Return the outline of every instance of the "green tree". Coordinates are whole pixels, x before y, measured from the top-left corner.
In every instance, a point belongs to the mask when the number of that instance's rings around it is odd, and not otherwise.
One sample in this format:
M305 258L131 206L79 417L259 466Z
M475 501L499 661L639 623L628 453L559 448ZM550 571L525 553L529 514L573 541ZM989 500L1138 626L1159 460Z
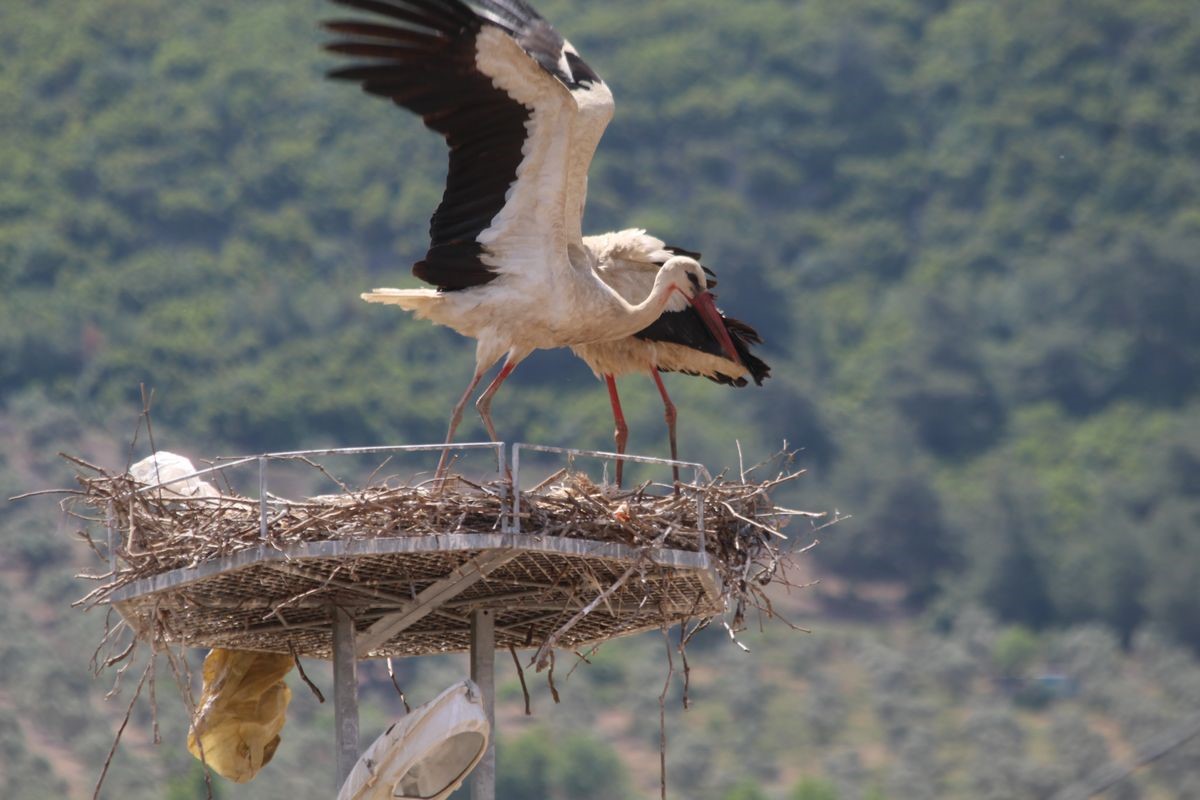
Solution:
M824 779L807 777L800 780L793 789L790 796L791 800L838 800L838 794L834 786Z
M721 800L767 800L767 796L763 791L756 783L749 781L745 781L738 784L732 788L722 796Z
M1001 676L1013 678L1025 677L1039 653L1039 643L1035 634L1023 626L1011 626L1000 632L993 646L992 655L993 664Z
M195 762L186 773L169 778L166 784L164 800L215 800L222 800L225 794L218 778L214 776L210 781L206 780L204 767Z

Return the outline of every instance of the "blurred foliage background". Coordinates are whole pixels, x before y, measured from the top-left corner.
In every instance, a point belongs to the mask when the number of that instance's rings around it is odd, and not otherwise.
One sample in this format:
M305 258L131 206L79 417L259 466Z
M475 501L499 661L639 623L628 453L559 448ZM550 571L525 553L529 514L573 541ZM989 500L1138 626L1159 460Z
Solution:
M810 473L789 503L854 515L825 535L806 568L825 579L804 641L770 639L735 668L757 680L714 691L707 708L684 719L674 764L686 798L1037 797L1200 705L1194 653L1200 646L1200 77L1200 9L1188 0L657 0L541 0L538 5L614 88L619 109L592 170L586 231L636 226L705 255L726 311L759 327L775 376L761 389L732 390L672 375L684 456L720 468L791 444ZM159 444L197 457L309 446L437 441L473 362L468 341L357 300L373 285L410 285L444 173L444 145L413 118L325 79L317 21L335 10L318 0L171 3L164 0L19 1L0 4L0 490L6 496L68 481L55 452L83 452L119 468L141 406L139 385L155 388ZM15 601L0 612L0 772L7 797L85 796L120 713L89 680L77 642L92 640L100 621L68 614L80 554L47 503L0 506L0 578ZM656 786L654 714L610 729L576 708L504 740L505 799L645 796ZM495 407L504 439L607 448L612 426L602 386L566 353L538 353L521 366ZM144 733L113 777L112 797L198 796L181 747L148 748ZM607 683L614 704L655 666L651 643L619 644L609 670L582 669L578 703ZM661 408L648 380L625 381L633 451L665 453ZM1122 798L1200 795L1198 762L1179 758L1120 788ZM1055 668L1086 684L1079 694L1041 705L983 680ZM302 712L289 758L314 763L331 719L321 709ZM281 767L276 790L218 787L222 797L326 796ZM588 795L572 782L589 767L615 776L608 794ZM1005 757L973 760L961 727ZM778 736L759 742L746 719L776 719ZM460 438L483 438L482 425L467 419ZM736 659L714 646L714 665Z

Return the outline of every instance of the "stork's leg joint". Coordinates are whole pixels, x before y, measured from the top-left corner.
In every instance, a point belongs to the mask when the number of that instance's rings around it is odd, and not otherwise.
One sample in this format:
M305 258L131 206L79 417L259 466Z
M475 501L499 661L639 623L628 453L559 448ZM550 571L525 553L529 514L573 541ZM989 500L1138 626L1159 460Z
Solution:
M519 360L510 359L505 364L492 382L479 397L476 403L476 408L484 423L491 440L495 442L499 441L490 413L491 403L493 397L503 383L511 375ZM510 483L512 479L511 468L506 465L505 469Z

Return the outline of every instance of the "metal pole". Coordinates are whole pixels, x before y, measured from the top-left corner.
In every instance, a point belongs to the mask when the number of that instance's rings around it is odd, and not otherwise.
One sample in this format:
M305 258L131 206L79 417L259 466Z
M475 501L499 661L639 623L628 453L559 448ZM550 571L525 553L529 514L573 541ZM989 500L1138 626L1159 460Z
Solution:
M359 758L359 731L358 692L355 645L355 624L350 614L340 607L334 607L332 611L333 619L333 668L337 769L337 783L335 793L340 790Z
M495 750L495 688L494 673L495 651L495 623L494 612L490 610L474 610L471 616L471 639L470 666L471 678L480 689L491 732L487 752L474 771L470 779L470 800L495 800L496 767Z

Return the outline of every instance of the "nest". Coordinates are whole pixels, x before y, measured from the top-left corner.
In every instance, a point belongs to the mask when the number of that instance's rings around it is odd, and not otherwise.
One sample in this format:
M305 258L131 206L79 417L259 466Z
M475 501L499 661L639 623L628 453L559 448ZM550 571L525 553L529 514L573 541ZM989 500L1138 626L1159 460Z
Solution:
M510 649L530 713L530 696L517 649L537 648L528 664L545 671L554 698L555 649L573 650L583 664L589 658L581 649L624 634L679 625L678 642L667 639L668 672L659 703L662 792L666 797L665 702L675 673L674 650L683 661L683 706L689 704L687 643L718 617L735 641L750 608L778 619L764 588L786 580L786 560L816 544L797 549L781 531L791 518L823 516L775 506L769 493L803 474L783 468L767 480L750 480L756 470L741 473L738 480L716 479L673 487L645 484L627 492L597 484L582 473L563 469L532 490L513 498L511 482L473 483L457 476L445 484L395 485L386 480L355 489L339 482L341 493L293 501L268 494L261 500L227 491L189 498L71 458L81 488L64 506L83 525L79 533L109 569L86 577L98 583L75 607L115 606L124 620L115 626L109 621L92 661L94 672L117 666L117 686L141 643L165 656L182 694L195 713L188 661L173 654L173 647L203 646L290 654L305 682L320 696L303 671L299 656L332 657L332 617L347 611L355 621L359 657L409 656L469 650L472 611L493 611L496 647ZM151 657L141 677L98 781L97 794L141 690L149 677L152 714L157 657ZM318 464L301 460L327 478L333 477Z
M519 541L585 540L587 550L535 550L498 566L448 605L371 651L370 656L415 655L468 649L470 633L463 610L493 605L497 611L498 646L519 647L577 647L617 635L669 625L690 618L702 626L722 614L732 633L740 627L749 607L773 613L763 588L781 577L785 558L794 549L780 529L794 516L820 516L774 506L769 493L802 473L781 471L765 482L719 479L678 488L644 484L626 492L595 484L583 473L561 471L512 503L508 482L473 483L457 476L447 484L345 486L339 494L294 500L268 495L266 503L228 491L215 497L186 498L76 460L81 493L71 500L73 515L88 524L81 533L111 569L91 577L99 584L76 605L114 604L142 638L157 644L222 646L330 657L329 605L354 608L361 629L370 627L450 574L474 566L481 547L442 547L442 542L476 542L496 533L528 537ZM379 553L374 543L416 539L421 551ZM189 572L237 563L240 569L205 573L207 580L185 580ZM695 561L663 561L664 553L706 555L701 570ZM338 558L308 558L324 542L339 546ZM107 544L93 535L97 522L109 532ZM280 555L279 563L259 563L264 553ZM180 577L173 585L153 583L165 575Z

